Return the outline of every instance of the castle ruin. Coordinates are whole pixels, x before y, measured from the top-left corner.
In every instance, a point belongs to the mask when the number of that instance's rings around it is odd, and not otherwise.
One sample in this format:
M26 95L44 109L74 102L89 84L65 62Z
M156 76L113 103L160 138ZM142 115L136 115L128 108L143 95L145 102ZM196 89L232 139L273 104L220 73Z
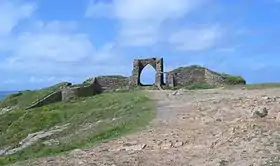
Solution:
M132 68L132 72L130 77L126 77L118 75L110 76L101 76L92 78L86 81L82 84L76 85L69 85L60 89L37 101L31 104L27 109L38 107L52 103L62 101L69 101L77 98L82 97L92 96L108 90L113 90L126 88L134 88L142 85L140 81L141 73L144 68L148 65L150 65L154 68L156 72L155 77L155 84L158 88L162 90L162 85L166 88L173 88L177 86L183 86L187 84L199 83L203 83L216 85L219 84L223 84L223 78L221 78L219 74L208 69L201 67L193 65L188 68L178 68L168 72L164 72L163 67L163 58L149 58L145 59L134 59ZM164 83L164 74L166 74L166 79Z

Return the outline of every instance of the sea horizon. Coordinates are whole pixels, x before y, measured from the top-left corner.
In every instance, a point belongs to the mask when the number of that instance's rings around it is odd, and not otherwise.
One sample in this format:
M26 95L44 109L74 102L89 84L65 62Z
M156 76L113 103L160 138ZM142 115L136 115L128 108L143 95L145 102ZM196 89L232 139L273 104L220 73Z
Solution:
M11 94L17 92L15 91L0 91L0 100L4 99L5 97Z

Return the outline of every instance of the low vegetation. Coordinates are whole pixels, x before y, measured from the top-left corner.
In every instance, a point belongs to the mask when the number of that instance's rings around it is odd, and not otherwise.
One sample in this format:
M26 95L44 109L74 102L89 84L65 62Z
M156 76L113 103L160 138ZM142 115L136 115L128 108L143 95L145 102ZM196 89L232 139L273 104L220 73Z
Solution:
M189 66L181 67L175 68L177 69L172 70L172 72L177 73L181 73L187 70L204 70L205 68L201 66L197 65L191 65Z
M60 89L60 87L70 85L66 81L50 87L32 91L22 91L8 96L0 102L0 165L10 164L19 161L57 154L67 152L74 149L95 145L102 142L140 129L149 123L155 115L155 105L145 93L139 90L148 89L158 89L156 85L150 86L144 86L133 89L120 89L85 98L80 98L71 102L59 102L38 108L27 110L24 109L35 101L51 93ZM190 90L203 89L209 89L222 87L229 88L239 87L250 89L258 89L280 87L279 83L252 84L246 85L246 81L240 76L235 76L222 73L223 74L215 73L225 81L220 85L213 85L205 83L187 83L184 85L178 86L174 89L183 88ZM48 132L63 126L61 130L40 138L24 148L14 153L7 155L3 153L4 149L12 150L23 146L20 142L32 134ZM175 70L198 69L206 69L199 66L191 66L177 69ZM91 83L91 78L82 84L83 85ZM4 107L4 113L1 113Z
M240 76L231 75L223 73L222 72L221 76L224 80L226 82L223 82L227 85L245 85L246 83L246 82L244 78Z
M31 91L32 90L21 91L14 94L8 96L2 101L0 101L0 108L7 107L11 107L24 108L31 104L33 102L44 97L45 96L59 89L60 87L65 86L70 83L64 82L57 84L50 87L44 88L39 90L35 90Z
M258 84L249 84L245 86L245 88L250 89L259 89L274 88L280 88L280 83L260 83Z
M258 84L254 84L238 85L233 85L235 86L229 85L225 86L226 89L240 89L240 88L249 90L260 89L278 88L280 88L280 83L256 83Z
M21 92L23 94L11 95L0 104L5 105L16 104L11 102L11 97L16 99L17 108L0 116L0 151L8 147L13 148L20 147L19 142L26 138L30 134L42 131L47 131L54 127L66 125L67 127L62 131L53 134L41 139L20 151L14 154L0 156L0 166L18 161L46 156L69 151L70 150L96 144L122 135L136 130L148 124L155 115L155 105L144 92L137 91L127 92L117 92L105 93L91 97L79 99L70 103L61 102L26 111L20 108L25 107L31 100L44 95L46 90L39 91ZM51 143L45 144L49 141Z

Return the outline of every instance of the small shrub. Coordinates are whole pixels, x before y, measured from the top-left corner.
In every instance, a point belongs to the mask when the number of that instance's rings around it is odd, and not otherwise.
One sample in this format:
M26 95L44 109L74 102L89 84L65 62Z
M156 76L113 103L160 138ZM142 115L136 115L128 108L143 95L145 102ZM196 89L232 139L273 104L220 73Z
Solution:
M42 107L44 111L50 111L50 108L48 106L44 106Z
M223 74L221 75L224 80L225 80L225 84L230 85L235 85L246 84L246 82L244 78L240 76L229 75L227 74Z

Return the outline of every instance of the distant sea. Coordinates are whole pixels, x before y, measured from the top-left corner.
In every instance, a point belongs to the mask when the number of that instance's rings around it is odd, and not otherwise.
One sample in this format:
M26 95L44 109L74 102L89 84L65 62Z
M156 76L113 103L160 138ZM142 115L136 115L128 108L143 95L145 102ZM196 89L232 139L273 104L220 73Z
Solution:
M0 91L0 99L1 101L4 97L13 93L16 93L13 91Z

